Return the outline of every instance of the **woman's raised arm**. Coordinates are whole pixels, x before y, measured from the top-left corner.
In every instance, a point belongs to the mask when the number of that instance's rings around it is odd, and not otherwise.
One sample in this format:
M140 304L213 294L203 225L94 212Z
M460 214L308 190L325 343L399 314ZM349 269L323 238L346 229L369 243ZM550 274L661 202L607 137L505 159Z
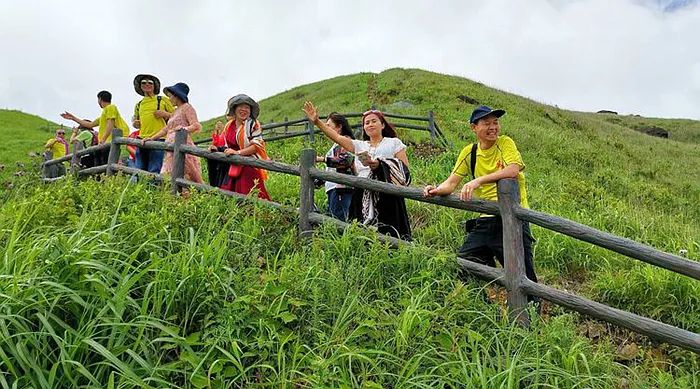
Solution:
M345 149L349 151L354 153L354 145L351 139L341 135L334 131L329 128L319 118L317 110L311 102L307 101L304 105L303 110L309 120L317 127L330 139Z

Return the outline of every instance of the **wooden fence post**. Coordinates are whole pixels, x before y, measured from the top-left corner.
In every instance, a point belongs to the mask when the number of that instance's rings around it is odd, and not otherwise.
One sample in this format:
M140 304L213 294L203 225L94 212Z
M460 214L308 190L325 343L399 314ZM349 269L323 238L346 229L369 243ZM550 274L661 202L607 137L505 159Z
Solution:
M314 124L309 121L307 121L307 125L308 137L310 143L313 144L314 142L314 135L315 129Z
M434 113L431 109L428 114L428 125L430 133L431 140L431 144L435 145L436 134L435 127L434 114Z
M288 127L289 129L288 122L289 121L287 116L285 116L284 119L285 124L284 129L284 133L287 134L288 132Z
M515 215L515 208L519 203L520 196L517 179L502 179L497 182L499 210L502 219L504 263L506 282L508 293L507 303L510 319L525 327L529 327L529 317L527 311L527 295L524 291L522 281L525 277L524 250L522 235L522 222Z
M117 164L119 160L120 155L120 151L121 145L116 143L116 139L122 137L122 129L114 128L111 135L111 144L108 156L106 174L109 176L115 174L116 170L111 168L111 166Z
M178 179L184 178L185 162L186 154L180 150L180 147L186 143L187 139L187 131L184 129L180 129L176 131L172 161L171 181L172 183L172 193L175 195L180 192L180 188L176 180Z
M315 165L316 153L314 149L303 149L300 158L300 197L299 220L299 235L303 238L311 238L313 232L309 218L309 213L313 209L314 191L314 186L313 181L308 170Z

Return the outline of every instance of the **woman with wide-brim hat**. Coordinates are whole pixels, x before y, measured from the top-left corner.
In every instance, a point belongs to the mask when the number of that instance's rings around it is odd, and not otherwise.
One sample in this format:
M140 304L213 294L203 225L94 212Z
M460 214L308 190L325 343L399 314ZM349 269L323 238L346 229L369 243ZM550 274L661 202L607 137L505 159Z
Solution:
M269 160L262 135L262 127L257 119L260 111L258 103L250 97L244 94L240 94L233 97L228 101L226 116L231 118L225 125L221 134L212 134L213 145L209 147L211 151L221 151L228 155L240 155L265 160ZM214 176L210 175L211 184L218 187L246 195L255 189L259 198L271 200L264 184L268 176L267 171L253 167L235 164L229 164L226 171L219 169L218 174Z
M183 129L187 132L187 144L195 146L191 135L201 130L201 125L197 117L196 111L189 102L188 96L189 92L189 88L187 84L180 82L172 86L164 88L164 92L173 104L177 107L171 116L165 127L151 137L144 138L142 142L159 139L165 136L166 142L174 143L176 130ZM185 178L193 182L202 183L201 168L199 157L190 154L186 154L185 161L185 168L184 172ZM161 174L170 174L172 170L173 156L173 152L166 152L161 170Z

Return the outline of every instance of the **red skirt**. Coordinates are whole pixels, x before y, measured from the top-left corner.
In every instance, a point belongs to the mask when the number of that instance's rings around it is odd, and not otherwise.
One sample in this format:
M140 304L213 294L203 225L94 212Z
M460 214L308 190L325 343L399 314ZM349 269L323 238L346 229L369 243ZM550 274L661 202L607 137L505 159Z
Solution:
M258 196L260 199L271 200L271 199L265 187L260 171L256 168L248 166L241 166L242 168L239 175L235 177L226 176L223 181L221 188L227 190L246 195L250 193L254 187L258 192Z

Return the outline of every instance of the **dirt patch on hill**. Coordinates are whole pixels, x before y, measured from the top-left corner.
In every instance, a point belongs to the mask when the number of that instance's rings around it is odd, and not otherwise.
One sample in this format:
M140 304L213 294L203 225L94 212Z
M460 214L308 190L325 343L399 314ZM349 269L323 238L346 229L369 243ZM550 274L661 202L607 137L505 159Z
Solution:
M445 148L437 145L432 144L429 142L413 143L415 142L408 142L408 144L411 148L413 155L417 156L421 158L427 158L436 156L441 154L445 152Z

